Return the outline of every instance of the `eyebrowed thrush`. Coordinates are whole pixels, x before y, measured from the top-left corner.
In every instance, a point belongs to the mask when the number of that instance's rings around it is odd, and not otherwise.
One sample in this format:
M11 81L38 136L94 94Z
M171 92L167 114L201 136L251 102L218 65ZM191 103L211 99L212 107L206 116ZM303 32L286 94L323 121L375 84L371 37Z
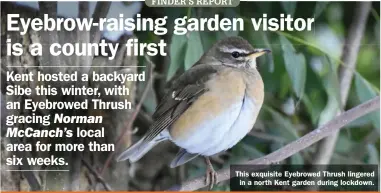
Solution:
M176 80L157 107L153 115L153 124L142 139L122 153L116 160L120 161L128 159L132 162L136 162L152 148L160 142L167 140L171 141L181 148L171 163L171 167L179 166L193 159L199 155L204 156L207 164L206 182L212 188L217 181L217 176L208 157L228 149L238 143L253 127L264 100L264 84L257 69L256 58L271 51L266 49L255 49L244 39L240 37L228 37L217 42L188 70Z

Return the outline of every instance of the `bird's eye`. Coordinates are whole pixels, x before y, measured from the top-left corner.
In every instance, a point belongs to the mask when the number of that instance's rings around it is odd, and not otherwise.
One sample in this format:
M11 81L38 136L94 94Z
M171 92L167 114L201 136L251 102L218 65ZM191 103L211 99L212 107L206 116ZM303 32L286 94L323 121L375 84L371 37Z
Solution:
M236 58L240 57L240 53L235 51L236 52L232 52L231 56L232 54L232 57Z

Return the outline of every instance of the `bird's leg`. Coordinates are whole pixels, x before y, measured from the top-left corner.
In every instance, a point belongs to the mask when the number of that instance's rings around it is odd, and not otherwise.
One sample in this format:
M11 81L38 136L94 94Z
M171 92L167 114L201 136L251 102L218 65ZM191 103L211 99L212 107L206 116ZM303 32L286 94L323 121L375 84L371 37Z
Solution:
M213 167L209 158L209 157L204 156L207 167L206 174L206 184L209 185L209 190L211 190L212 189L214 184L217 184L217 174Z

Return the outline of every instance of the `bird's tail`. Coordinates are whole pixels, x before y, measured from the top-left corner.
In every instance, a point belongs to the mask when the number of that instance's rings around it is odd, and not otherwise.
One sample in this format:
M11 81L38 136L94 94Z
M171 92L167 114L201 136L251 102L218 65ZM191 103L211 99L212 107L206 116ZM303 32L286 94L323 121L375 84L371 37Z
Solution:
M118 163L120 161L123 161L129 159L131 163L132 162L135 162L139 160L142 157L150 150L156 145L161 142L166 140L167 138L159 134L159 135L152 140L150 141L144 141L144 137L135 144L128 148L128 149L121 153L117 159Z

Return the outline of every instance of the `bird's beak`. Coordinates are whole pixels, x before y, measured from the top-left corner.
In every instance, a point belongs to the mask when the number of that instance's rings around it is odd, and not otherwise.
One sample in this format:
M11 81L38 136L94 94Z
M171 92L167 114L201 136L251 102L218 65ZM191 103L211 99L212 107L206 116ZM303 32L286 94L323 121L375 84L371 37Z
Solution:
M248 57L252 59L256 59L258 57L263 55L267 53L268 53L272 52L268 49L255 49L253 52L248 55Z

